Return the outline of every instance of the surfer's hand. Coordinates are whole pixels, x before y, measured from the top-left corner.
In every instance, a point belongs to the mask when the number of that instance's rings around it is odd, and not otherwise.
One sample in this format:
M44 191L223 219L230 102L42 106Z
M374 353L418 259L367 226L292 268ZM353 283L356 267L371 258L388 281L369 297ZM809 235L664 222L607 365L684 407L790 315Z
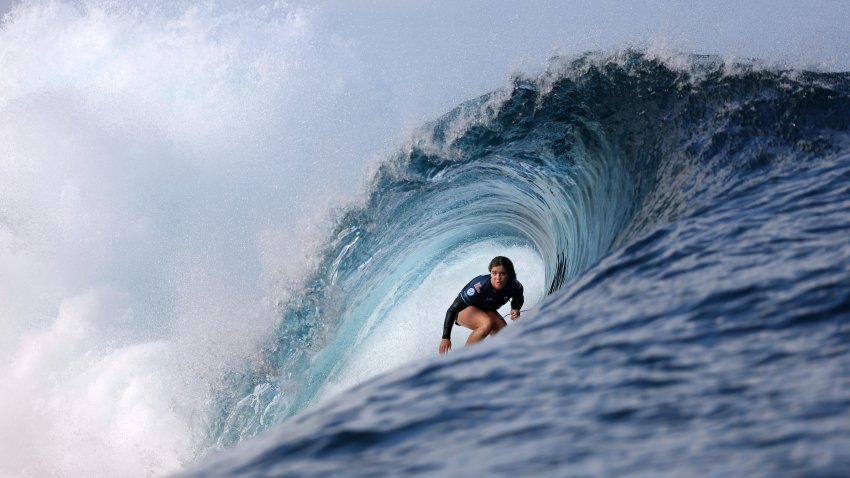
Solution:
M520 310L516 309L512 309L511 312L511 319L514 320L515 320L520 317Z
M451 343L450 339L442 339L439 346L439 352L441 355L446 353L451 350Z

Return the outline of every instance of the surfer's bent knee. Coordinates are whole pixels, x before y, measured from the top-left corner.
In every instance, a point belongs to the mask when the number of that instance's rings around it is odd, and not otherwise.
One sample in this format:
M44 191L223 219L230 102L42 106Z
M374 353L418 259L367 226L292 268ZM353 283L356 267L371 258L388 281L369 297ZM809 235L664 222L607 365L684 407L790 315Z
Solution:
M487 311L471 306L460 313L456 323L470 329L484 332L488 335L497 333L508 324L500 316L497 311Z

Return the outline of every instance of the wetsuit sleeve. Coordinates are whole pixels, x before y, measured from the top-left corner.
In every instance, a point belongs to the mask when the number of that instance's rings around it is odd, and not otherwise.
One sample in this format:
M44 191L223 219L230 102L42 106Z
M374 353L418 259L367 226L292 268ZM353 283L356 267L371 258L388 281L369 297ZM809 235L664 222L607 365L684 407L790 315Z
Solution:
M451 335L451 331L460 311L464 310L468 306L462 299L459 295L448 309L445 318L442 339L450 339Z
M524 292L523 287L517 280L516 285L516 289L512 297L511 305L511 309L520 310L524 302Z

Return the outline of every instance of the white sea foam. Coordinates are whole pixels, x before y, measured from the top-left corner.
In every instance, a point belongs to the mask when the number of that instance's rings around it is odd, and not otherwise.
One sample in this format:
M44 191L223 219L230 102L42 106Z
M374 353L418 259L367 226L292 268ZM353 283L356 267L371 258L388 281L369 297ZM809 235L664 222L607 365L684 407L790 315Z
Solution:
M0 293L2 384L0 415L0 476L145 476L173 471L193 459L204 417L204 400L228 369L243 367L277 320L272 305L305 267L303 242L313 240L310 226L330 202L352 191L342 185L363 166L338 152L366 155L354 143L357 127L346 133L325 118L345 112L344 97L358 88L357 62L336 39L315 35L310 11L280 6L237 12L210 5L164 15L155 9L135 10L88 4L76 7L59 1L21 5L6 20L0 33L0 264Z

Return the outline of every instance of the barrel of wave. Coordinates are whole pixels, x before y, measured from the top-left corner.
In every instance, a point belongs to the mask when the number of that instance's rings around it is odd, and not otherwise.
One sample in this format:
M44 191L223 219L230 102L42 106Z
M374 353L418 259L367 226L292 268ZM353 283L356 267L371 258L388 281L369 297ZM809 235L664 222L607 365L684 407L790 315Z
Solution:
M420 281L413 281L404 288L404 292L388 310L375 312L384 317L371 317L368 322L375 324L332 375L319 392L315 404L353 387L373 377L411 362L437 355L446 310L464 285L475 276L486 274L489 262L494 256L503 255L509 257L514 262L518 278L525 288L525 309L532 307L542 299L545 293L545 269L542 257L533 249L526 246L500 244L496 241L485 241L463 248L435 265ZM463 327L455 325L452 332L452 341L455 351L462 347L470 331ZM506 304L499 310L503 315L509 313L510 305ZM501 338L491 338L487 340L501 340Z

